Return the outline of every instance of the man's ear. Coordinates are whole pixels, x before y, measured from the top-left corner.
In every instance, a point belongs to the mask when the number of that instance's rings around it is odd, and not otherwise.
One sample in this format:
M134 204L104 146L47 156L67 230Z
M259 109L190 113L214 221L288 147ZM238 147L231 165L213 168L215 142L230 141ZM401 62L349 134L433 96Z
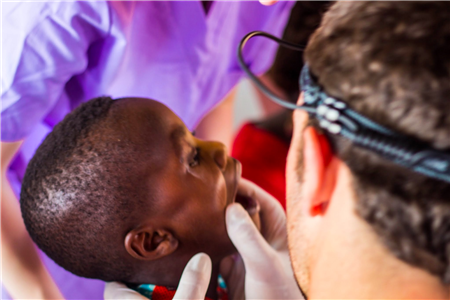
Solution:
M161 229L155 229L149 225L145 225L134 229L127 233L124 242L127 252L134 258L142 260L155 260L173 253L178 248L178 240L168 231Z
M338 159L333 155L328 141L323 134L318 133L316 129L312 127L308 127L304 131L303 135L304 141L303 159L304 169L302 190L303 196L307 203L311 216L321 215L324 214L328 205L335 187L337 172L337 163Z

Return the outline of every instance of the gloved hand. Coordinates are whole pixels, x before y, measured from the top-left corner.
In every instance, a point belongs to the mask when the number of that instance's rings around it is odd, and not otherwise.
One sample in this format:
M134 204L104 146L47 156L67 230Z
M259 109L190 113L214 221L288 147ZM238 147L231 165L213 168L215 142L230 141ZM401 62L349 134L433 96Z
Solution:
M240 179L238 193L256 200L260 203L261 233L257 229L248 214L239 203L229 204L226 213L227 230L230 238L237 249L243 261L236 257L229 259L222 263L222 274L227 283L230 294L230 299L242 299L242 287L238 284L243 282L243 274L242 261L245 268L245 299L304 299L294 277L288 252L285 213L277 200L256 185L244 179Z
M204 300L210 280L212 268L212 264L209 256L203 253L198 253L190 259L183 272L176 292L173 299L199 299ZM149 300L137 292L128 288L124 284L116 282L110 282L106 284L104 292L104 299L138 300Z

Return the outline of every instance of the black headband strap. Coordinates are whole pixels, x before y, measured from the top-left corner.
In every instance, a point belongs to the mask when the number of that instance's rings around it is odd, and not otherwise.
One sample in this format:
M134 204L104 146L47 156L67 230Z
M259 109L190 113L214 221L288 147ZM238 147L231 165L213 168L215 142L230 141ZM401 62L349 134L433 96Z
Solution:
M242 39L238 49L238 57L240 65L245 72L264 93L276 103L288 109L303 109L319 121L319 126L333 135L340 135L350 140L356 145L379 155L395 163L427 176L450 183L450 153L432 148L424 142L393 131L365 117L348 107L346 103L327 94L312 77L306 64L303 68L300 78L300 85L304 95L304 104L298 106L276 96L252 73L244 62L242 51L247 41L254 36L263 36L275 41L282 46L298 51L303 51L303 47L289 43L264 32L251 32Z

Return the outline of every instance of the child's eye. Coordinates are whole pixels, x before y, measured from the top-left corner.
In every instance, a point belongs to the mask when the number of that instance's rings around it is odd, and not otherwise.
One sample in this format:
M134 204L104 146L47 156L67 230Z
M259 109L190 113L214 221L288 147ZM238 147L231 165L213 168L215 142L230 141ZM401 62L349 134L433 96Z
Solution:
M195 148L195 151L192 159L189 164L190 167L194 167L198 165L200 161L200 152L199 148Z

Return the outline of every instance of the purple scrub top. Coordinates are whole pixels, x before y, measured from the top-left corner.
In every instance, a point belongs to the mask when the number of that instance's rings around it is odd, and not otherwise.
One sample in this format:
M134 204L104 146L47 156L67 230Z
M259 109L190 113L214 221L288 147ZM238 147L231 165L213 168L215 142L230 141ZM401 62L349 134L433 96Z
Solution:
M293 3L283 1L267 8L256 1L246 2L214 2L206 14L200 2L147 2L143 1L131 2L80 1L76 2L4 2L2 13L2 59L1 140L8 142L24 139L24 143L9 169L8 177L15 192L19 194L21 181L28 162L43 139L62 118L81 103L97 96L108 95L114 98L133 96L155 99L170 107L187 125L189 129L194 129L203 116L221 101L243 75L237 61L236 49L241 38L250 31L262 30L281 37ZM104 282L80 278L62 269L42 253L43 260L66 299L103 299ZM248 43L243 55L254 73L261 74L270 67L276 50L276 44L262 38L256 38ZM3 290L2 298L8 298Z

